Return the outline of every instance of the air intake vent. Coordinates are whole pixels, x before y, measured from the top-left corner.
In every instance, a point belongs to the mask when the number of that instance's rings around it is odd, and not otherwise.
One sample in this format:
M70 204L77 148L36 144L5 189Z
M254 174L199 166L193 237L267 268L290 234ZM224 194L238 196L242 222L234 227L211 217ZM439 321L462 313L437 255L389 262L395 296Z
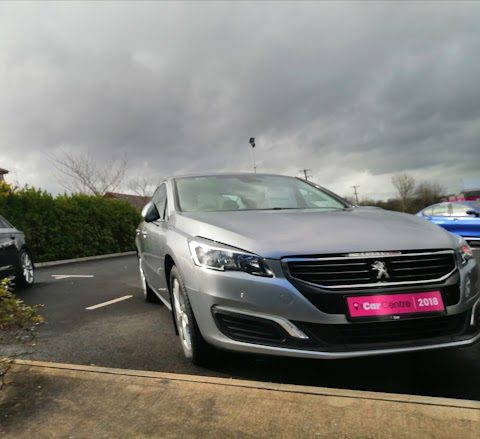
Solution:
M309 323L295 323L308 334L312 335L320 341L329 345L354 345L379 344L397 342L407 342L455 336L462 333L466 328L468 313L458 315L415 319L410 320L367 323L359 323L348 325L325 325Z

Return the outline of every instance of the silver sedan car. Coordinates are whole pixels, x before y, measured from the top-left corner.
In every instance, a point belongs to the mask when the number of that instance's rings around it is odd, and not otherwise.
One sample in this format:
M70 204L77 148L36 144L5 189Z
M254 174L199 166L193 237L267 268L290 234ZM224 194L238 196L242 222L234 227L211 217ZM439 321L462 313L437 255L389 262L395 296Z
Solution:
M174 324L186 357L195 364L207 364L214 348L250 353L312 358L340 358L405 352L470 345L480 339L480 271L467 242L420 217L372 208L355 207L327 190L310 182L286 176L259 174L221 174L169 178L162 183L142 212L144 220L138 227L136 239L141 277L146 301L162 301L172 312Z

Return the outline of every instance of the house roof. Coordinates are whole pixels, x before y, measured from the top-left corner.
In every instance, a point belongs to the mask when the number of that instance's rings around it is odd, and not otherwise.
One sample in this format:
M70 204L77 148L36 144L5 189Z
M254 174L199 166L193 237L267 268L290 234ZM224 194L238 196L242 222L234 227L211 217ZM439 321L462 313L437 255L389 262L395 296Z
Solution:
M106 192L105 197L128 201L132 206L137 208L141 210L150 200L152 198L143 196L129 194L125 194L112 192Z
M5 169L1 168L0 169L0 175L3 175L9 173L9 171Z

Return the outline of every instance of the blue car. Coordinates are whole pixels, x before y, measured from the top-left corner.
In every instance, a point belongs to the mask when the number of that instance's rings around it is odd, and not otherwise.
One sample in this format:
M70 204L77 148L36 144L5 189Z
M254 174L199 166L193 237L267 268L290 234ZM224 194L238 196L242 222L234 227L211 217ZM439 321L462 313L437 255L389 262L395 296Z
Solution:
M451 232L463 237L468 241L476 241L480 243L480 201L459 201L455 202L444 202L430 206L417 213L417 216L421 216Z

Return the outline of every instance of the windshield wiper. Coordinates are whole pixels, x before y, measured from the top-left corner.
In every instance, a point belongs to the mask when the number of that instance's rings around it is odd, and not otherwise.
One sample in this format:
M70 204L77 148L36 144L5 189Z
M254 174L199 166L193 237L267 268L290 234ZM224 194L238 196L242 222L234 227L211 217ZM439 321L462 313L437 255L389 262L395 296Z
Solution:
M301 207L293 208L295 207L289 208L281 207L277 207L265 209L260 209L263 210L318 210L342 210L349 209L346 207L322 207L316 206L314 207Z
M270 208L258 209L261 210L299 210L302 208L288 207L272 207L274 208Z

